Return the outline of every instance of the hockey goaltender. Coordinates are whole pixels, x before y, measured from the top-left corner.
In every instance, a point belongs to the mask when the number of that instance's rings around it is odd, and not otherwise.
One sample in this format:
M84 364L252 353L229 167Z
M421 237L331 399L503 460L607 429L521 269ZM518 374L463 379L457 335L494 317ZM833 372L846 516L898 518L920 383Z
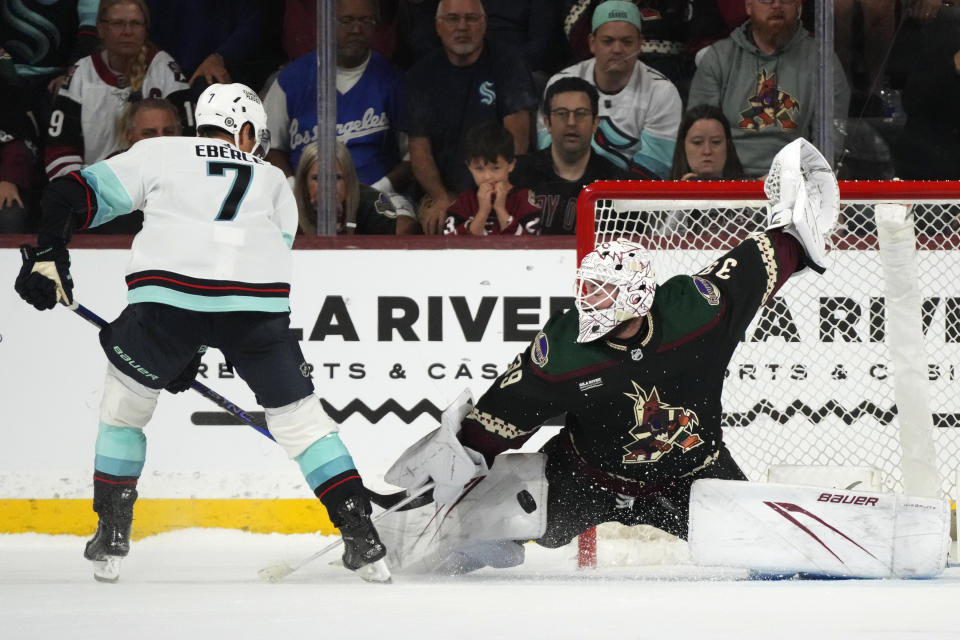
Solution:
M764 575L804 574L861 577L922 577L938 575L945 566L949 541L949 505L941 499L748 482L724 443L720 419L724 372L751 319L793 274L805 270L822 273L827 269L826 236L838 221L839 187L827 161L811 143L799 138L777 153L765 182L768 203L766 227L696 274L675 276L658 286L649 252L627 237L601 243L581 261L576 280L576 309L553 316L529 345L474 405L467 391L443 414L441 427L408 448L386 474L386 479L415 493L433 481L433 504L385 517L378 523L394 570L460 573L485 566L506 567L523 563L525 539L553 549L567 544L582 532L604 522L653 526L689 541L694 562L747 568ZM521 447L546 420L565 414L564 427L536 453L504 453Z

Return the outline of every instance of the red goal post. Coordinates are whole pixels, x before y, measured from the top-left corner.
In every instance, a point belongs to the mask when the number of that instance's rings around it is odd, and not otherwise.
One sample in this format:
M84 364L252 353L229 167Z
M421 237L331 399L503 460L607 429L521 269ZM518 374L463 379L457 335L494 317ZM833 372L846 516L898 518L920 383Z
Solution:
M960 182L861 181L840 183L841 203L840 222L828 240L830 268L822 278L810 273L797 274L757 316L728 366L723 398L723 437L747 477L762 482L772 465L870 466L880 471L884 490L954 496L960 448L960 273ZM599 242L623 236L638 240L654 253L654 268L660 282L677 273L696 273L749 234L763 229L766 199L762 181L601 181L586 187L579 197L577 217L577 262ZM580 564L590 565L598 550L582 539Z

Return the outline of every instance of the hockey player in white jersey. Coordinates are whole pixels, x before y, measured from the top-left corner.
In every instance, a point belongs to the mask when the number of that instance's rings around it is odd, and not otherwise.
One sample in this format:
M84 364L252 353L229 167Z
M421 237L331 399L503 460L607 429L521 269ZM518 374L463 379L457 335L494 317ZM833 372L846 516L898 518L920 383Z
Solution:
M198 138L164 137L140 141L128 151L53 181L43 193L43 215L36 247L22 246L23 264L15 286L22 298L40 310L73 302L68 245L74 229L93 227L136 209L144 210L144 227L134 240L126 276L129 305L99 334L109 363L102 398L94 469L94 508L99 517L97 532L84 549L100 580L117 580L120 558L127 555L137 484L145 459L145 428L163 388L175 392L187 389L195 377L206 345L220 349L265 408L267 425L274 438L297 463L344 539L343 564L369 580L389 580L383 544L369 518L371 508L351 455L338 436L338 427L320 406L299 345L289 332L290 249L297 226L297 204L282 172L262 160L270 146L265 112L257 94L242 84L214 84L201 94L196 111Z

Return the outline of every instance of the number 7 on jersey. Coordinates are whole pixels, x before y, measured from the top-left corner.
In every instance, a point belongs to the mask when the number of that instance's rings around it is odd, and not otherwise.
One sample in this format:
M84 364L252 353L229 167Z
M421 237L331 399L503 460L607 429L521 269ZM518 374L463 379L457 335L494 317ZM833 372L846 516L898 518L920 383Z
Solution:
M236 172L229 192L223 202L215 220L220 221L229 221L234 219L250 184L252 173L251 165L230 162L208 161L208 175L215 176L225 176L228 169Z

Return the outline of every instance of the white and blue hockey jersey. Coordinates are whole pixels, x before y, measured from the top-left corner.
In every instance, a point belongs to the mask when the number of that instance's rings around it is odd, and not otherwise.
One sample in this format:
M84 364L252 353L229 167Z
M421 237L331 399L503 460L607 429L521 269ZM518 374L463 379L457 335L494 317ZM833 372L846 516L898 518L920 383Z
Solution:
M85 226L97 226L136 209L144 211L143 227L134 240L126 277L129 303L154 302L201 312L251 311L288 312L291 271L290 249L297 227L298 215L294 197L282 171L226 142L210 138L164 137L142 140L127 151L88 167L79 172L97 199L94 217Z
M681 98L675 85L658 71L638 60L627 86L615 94L607 94L599 90L599 124L592 143L593 151L627 171L638 165L661 179L669 179L676 138L683 110ZM595 85L594 71L596 59L591 58L564 69L550 78L546 87L564 77L579 77ZM551 145L551 137L542 119L538 118L538 146L542 149Z

